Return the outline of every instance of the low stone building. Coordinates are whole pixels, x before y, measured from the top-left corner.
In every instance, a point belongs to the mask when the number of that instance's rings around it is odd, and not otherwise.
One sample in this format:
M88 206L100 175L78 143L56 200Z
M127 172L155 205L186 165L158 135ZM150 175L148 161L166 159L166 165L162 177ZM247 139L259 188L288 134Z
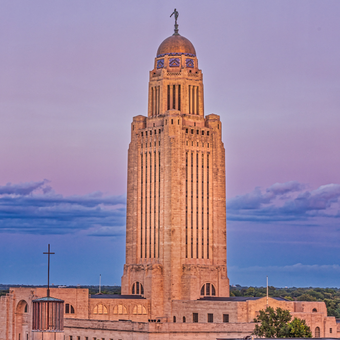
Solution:
M242 338L252 333L254 326L253 320L261 309L265 309L267 304L267 298L235 297L206 297L196 300L175 300L171 302L173 314L171 320L159 319L150 319L150 301L140 296L102 295L89 295L88 289L74 288L51 288L51 296L63 300L65 305L63 337L67 340L134 339L192 339ZM6 296L0 297L0 340L33 340L32 323L32 301L45 296L46 288L12 288ZM279 298L275 299L268 297L268 305L275 308L279 307L290 311L293 317L304 319L311 328L314 337L324 337L333 338L340 337L340 324L336 322L335 317L328 317L326 307L323 302L312 302L288 301Z

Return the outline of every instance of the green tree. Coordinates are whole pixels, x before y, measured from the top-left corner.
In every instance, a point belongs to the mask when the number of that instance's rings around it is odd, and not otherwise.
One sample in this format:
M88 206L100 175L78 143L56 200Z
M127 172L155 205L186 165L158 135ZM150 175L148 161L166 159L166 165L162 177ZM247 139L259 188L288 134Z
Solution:
M288 323L291 319L291 315L290 315L289 311L278 308L275 310L271 307L267 307L264 311L260 309L259 315L253 320L256 324L253 334L261 337L272 338L282 338L287 337L289 332Z
M299 301L316 301L316 298L308 294L303 294L296 299Z
M295 301L294 300L292 297L288 296L284 296L284 299L291 301Z
M249 287L246 291L244 295L244 296L248 296L255 297L255 288L253 287Z
M312 334L309 326L307 324L306 326L305 320L302 320L298 318L294 318L293 321L288 324L289 328L289 336L287 337L294 338L311 338L312 336Z
M298 338L296 337L310 338L312 335L309 327L306 325L305 320L303 320L296 318L291 322L291 316L290 311L279 308L278 307L275 311L272 307L268 307L264 310L260 310L259 315L253 320L256 324L253 334L260 337L273 338Z

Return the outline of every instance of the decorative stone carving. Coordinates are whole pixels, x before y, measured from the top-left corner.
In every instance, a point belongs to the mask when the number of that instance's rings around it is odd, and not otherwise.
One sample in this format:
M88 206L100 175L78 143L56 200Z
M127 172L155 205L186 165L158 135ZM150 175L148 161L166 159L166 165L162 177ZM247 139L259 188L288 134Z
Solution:
M169 66L172 67L179 67L180 65L180 58L170 58L169 61Z
M186 67L190 68L194 68L194 60L189 58L187 58L186 61Z
M161 59L157 60L157 69L163 68L164 66L164 59Z

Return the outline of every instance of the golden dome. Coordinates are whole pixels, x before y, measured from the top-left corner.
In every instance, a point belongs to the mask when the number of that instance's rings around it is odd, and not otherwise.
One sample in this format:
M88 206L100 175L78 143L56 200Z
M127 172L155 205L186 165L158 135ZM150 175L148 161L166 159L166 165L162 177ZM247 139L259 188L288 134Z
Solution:
M157 51L157 56L173 53L186 54L193 55L191 56L196 56L196 52L194 47L193 45L189 40L182 36L178 34L174 34L163 41L160 45Z

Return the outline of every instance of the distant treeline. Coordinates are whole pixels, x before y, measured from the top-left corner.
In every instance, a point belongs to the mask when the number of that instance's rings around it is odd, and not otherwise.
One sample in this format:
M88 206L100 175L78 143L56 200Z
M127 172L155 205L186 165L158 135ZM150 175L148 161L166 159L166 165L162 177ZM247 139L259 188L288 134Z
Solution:
M21 288L34 287L47 288L47 285L8 285L0 284L0 296L2 295L6 295L9 291L10 286L11 287L16 288L23 287ZM87 285L79 286L81 285L73 286L60 286L54 285L50 287L52 288L56 288L60 287L65 288L85 288L89 289L89 294L93 295L99 293L99 289L98 285L94 286L95 285ZM121 292L121 287L119 286L101 286L101 293L104 294L120 294Z
M272 297L281 297L288 300L295 301L324 301L327 307L328 315L331 316L335 316L336 318L340 318L340 288L298 288L294 287L290 288L276 288L272 286L268 286L268 295ZM266 297L266 287L242 287L237 285L231 287L230 294L232 296Z

